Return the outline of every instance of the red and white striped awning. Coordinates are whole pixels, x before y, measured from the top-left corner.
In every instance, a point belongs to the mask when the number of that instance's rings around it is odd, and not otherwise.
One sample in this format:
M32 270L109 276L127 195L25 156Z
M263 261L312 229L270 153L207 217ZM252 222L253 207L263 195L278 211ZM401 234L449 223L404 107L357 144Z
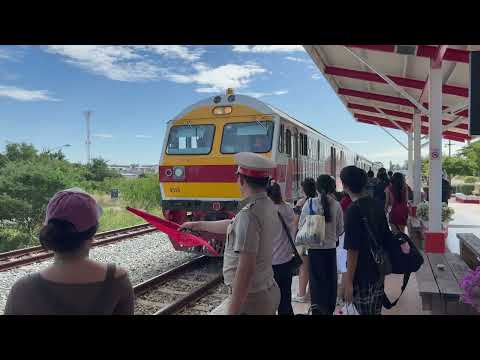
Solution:
M480 46L475 45L304 45L306 50L322 73L329 82L347 109L358 122L407 131L412 129L413 118L415 109L421 109L422 134L428 134L429 129L428 106L428 79L430 60L442 62L443 84L443 138L462 142L470 139L468 120L469 92L469 65L470 51L479 50Z

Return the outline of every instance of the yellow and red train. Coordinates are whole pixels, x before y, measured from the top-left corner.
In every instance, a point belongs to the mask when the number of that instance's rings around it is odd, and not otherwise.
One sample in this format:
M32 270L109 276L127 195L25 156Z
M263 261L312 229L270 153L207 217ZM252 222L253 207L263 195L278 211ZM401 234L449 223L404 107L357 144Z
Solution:
M225 95L219 95L193 104L168 123L159 168L159 177L163 212L166 219L179 223L189 220L214 220L232 218L237 210L241 197L235 174L236 168L233 155L238 152L249 151L261 154L272 159L277 165L270 175L280 184L286 201L292 202L301 197L301 182L308 177L315 177L326 173L334 176L340 189L339 173L344 166L355 165L367 170L376 170L378 165L353 152L346 147L276 108L252 97L241 95L235 95L230 88ZM210 234L209 238L213 246L221 251L221 242L217 241L219 237ZM172 241L176 249L203 253L205 249L181 249Z

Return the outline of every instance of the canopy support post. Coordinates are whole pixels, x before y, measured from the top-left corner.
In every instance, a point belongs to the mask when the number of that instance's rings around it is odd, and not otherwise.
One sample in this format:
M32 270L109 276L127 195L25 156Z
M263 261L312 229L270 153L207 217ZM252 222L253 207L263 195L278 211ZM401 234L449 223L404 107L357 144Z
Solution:
M420 114L416 111L414 115L414 122L413 126L414 138L414 183L413 187L414 197L414 206L417 206L421 201L421 188L422 170L421 147L421 121Z
M414 149L413 148L413 133L411 127L407 133L408 137L408 180L407 182L410 187L413 188L414 182L414 176L413 178L414 171L413 160L414 162L413 153Z
M430 80L429 103L430 116L429 137L429 222L428 227L429 231L425 233L425 252L438 252L443 253L445 250L445 239L442 230L442 200L442 102L442 62L438 63L434 59L430 59L430 73L429 78Z

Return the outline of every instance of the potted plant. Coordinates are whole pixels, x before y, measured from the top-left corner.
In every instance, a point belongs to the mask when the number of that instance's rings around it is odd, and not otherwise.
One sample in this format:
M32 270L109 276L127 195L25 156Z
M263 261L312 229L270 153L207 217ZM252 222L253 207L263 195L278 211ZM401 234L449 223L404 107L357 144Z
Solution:
M417 207L416 212L416 216L422 224L422 226L425 230L427 228L428 220L429 206L428 202L421 202ZM442 227L448 236L448 223L453 220L454 210L445 203L442 203Z

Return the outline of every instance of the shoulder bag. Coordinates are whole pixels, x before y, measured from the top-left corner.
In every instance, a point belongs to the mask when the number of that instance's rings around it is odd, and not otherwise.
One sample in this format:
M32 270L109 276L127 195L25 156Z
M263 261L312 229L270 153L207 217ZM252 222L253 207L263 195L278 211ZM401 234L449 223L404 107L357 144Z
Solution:
M305 222L299 230L296 236L295 241L295 245L300 246L320 245L324 242L325 238L325 219L324 215L317 214L313 211L312 204L312 198L309 199L309 215L306 215Z
M301 257L298 253L296 249L295 245L293 241L289 230L288 227L280 213L280 212L277 211L278 216L282 224L282 226L287 235L290 245L293 251L293 257L289 262L290 267L294 276L298 274L300 266L303 264Z

